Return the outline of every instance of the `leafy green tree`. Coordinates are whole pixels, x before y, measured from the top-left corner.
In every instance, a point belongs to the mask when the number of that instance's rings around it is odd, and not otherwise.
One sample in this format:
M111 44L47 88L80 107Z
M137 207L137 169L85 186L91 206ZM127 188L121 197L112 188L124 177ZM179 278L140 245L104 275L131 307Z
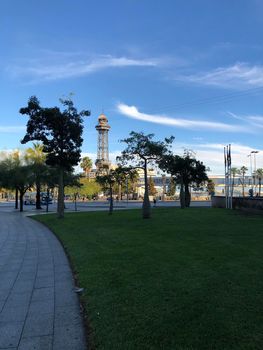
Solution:
M148 165L161 160L164 155L169 152L169 148L174 139L174 137L167 138L163 141L153 141L154 134L150 134L146 135L142 132L139 133L132 131L129 137L120 141L125 143L126 147L122 153L121 157L117 157L117 160L121 162L124 165L130 164L134 169L139 168L143 169L144 173L144 184L145 189L142 212L145 219L151 217L151 207L149 199L148 174Z
M30 97L27 107L20 109L20 113L29 117L27 124L27 130L26 134L22 140L23 144L28 142L37 140L42 142L43 146L43 150L46 154L46 163L52 167L56 167L59 175L58 198L58 205L57 209L58 217L61 218L64 216L64 176L66 171L72 171L73 166L77 165L80 160L81 151L83 126L83 117L91 115L89 111L83 111L79 113L70 99L64 100L60 100L64 109L62 112L58 107L46 108L41 107L39 100L35 97Z
M65 193L68 194L73 197L73 199L75 207L75 211L77 211L77 200L79 196L81 189L82 185L80 181L80 175L77 175L72 173L68 173L67 175L67 179L65 181Z
M167 195L170 197L174 196L176 191L176 184L173 178L171 176L170 178L168 188Z
M137 173L136 169L134 169L131 167L123 166L119 165L114 171L114 175L116 180L116 183L118 187L118 197L121 201L122 199L122 190L123 184L128 183L128 188L129 186L129 181L135 181Z
M82 185L80 189L80 195L88 198L91 199L95 196L96 197L102 190L101 186L93 179L82 178L81 177L80 182Z
M25 192L33 186L34 182L33 170L31 165L26 164L25 159L16 151L5 159L0 163L0 182L3 187L13 190L17 190L19 195L19 200L20 206L19 206L21 213L23 210L23 199Z
M114 174L118 188L118 199L121 200L122 200L122 187L126 180L127 175L125 167L119 166L114 170Z
M135 169L131 169L133 170L129 172L128 182L129 188L132 193L133 199L135 195L135 194L139 179L139 175L137 170Z
M208 179L207 184L207 190L209 194L209 195L214 196L215 192L215 183L212 181L214 180Z
M82 158L80 165L81 167L85 173L86 178L89 178L89 174L92 168L93 162L92 164L92 160L88 157L86 156Z
M159 163L160 168L168 173L172 176L176 183L180 185L180 200L181 208L189 207L191 199L190 190L189 188L191 184L199 185L208 180L206 172L206 168L203 163L197 160L190 154L186 153L183 157L176 155L172 155L172 154L164 156Z
M152 179L151 175L148 181L149 193L150 196L155 196L157 192L156 188L155 187L153 177Z
M112 215L113 211L113 189L114 183L115 185L117 181L116 178L116 174L114 170L110 170L109 169L108 174L102 175L98 175L96 178L96 180L101 187L102 187L104 191L109 191L110 201L109 211L109 215Z

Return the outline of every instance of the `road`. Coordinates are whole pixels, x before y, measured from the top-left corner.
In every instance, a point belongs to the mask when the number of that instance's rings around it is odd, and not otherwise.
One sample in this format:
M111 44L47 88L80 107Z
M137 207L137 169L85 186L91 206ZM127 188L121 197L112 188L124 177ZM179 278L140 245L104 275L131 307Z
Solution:
M77 208L77 211L97 211L108 210L110 204L106 201L89 201L85 202L81 201L76 203L66 201L65 204L65 212L70 211L75 211ZM142 201L129 201L127 204L127 201L114 201L114 209L118 210L135 209L141 208L142 204ZM37 213L46 213L46 206L42 204L42 210L36 210L34 205L24 205L24 211L25 215L31 215ZM0 212L11 212L18 211L14 209L14 204L13 200L8 202L0 202ZM180 207L180 201L158 201L156 205L158 207ZM191 207L211 207L211 201L191 201ZM56 212L56 203L52 203L54 204L49 205L49 212Z

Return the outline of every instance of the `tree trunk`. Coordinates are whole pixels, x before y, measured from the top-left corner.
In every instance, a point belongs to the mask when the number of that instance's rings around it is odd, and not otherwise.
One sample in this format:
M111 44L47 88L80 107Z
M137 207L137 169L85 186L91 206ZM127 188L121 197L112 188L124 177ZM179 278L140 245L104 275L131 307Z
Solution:
M185 195L184 186L183 182L181 182L180 187L180 201L181 209L184 209L185 207Z
M185 205L188 209L189 206L190 208L191 196L189 189L189 185L187 183L185 186Z
M261 195L261 178L259 178L259 198Z
M23 201L24 193L26 193L22 190L19 190L19 196L20 208L20 212L23 212L23 203L24 205Z
M40 193L41 191L41 187L39 182L37 182L36 185L36 209L42 209L41 206L41 198Z
M118 199L121 200L122 200L122 186L120 182L118 185Z
M112 185L110 185L110 202L109 211L109 215L112 215L113 211L113 202L112 189Z
M46 204L46 212L50 211L49 210L49 191L50 193L49 188L47 188Z
M17 187L15 190L15 209L18 209L18 192L19 192Z
M58 195L57 212L58 218L63 218L64 216L64 170L63 168L59 168L59 180Z
M77 195L78 194L74 193L74 206L76 212L77 210Z
M143 218L146 219L150 218L151 216L151 207L149 197L148 181L147 172L147 160L145 160L144 169L144 180L145 188L143 204L142 210L143 212Z
M245 178L243 173L243 177L242 190L242 196L245 197Z

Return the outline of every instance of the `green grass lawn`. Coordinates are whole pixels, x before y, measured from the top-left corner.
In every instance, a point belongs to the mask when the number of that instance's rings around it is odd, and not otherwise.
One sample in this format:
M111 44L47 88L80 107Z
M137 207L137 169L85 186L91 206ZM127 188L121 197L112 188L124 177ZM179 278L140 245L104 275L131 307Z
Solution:
M74 213L66 215L64 220L57 219L54 215L38 216L38 220L49 226L57 235L63 243L77 272L80 286L86 289L83 297L92 331L92 343L96 350L144 350L148 349L183 350L197 349L202 350L220 350L263 349L263 217L243 215L236 211L228 211L221 209L193 208L185 210L173 208L155 209L151 220L141 220L141 212L137 210L115 212L111 217L105 212Z

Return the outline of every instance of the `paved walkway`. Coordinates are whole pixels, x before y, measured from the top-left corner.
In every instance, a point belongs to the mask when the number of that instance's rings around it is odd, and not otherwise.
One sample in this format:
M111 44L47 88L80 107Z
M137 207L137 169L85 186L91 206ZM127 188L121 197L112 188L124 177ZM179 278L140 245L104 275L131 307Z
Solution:
M81 319L78 298L74 290L74 282L67 258L59 242L48 229L19 213L0 213L0 349L35 350L82 350L86 349L83 324Z

